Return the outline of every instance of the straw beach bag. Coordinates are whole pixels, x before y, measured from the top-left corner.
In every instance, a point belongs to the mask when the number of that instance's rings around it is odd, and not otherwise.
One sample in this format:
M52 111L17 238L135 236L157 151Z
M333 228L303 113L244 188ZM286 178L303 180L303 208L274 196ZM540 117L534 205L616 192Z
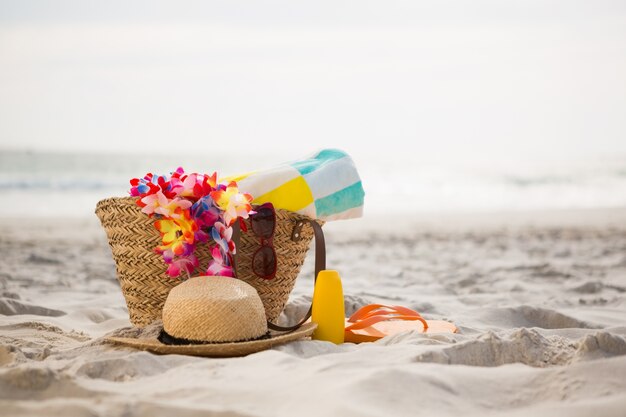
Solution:
M106 232L116 266L117 276L128 307L131 323L138 327L143 327L160 318L164 303L170 290L182 281L167 276L165 263L160 255L153 251L160 244L161 236L154 226L154 220L143 213L137 205L135 197L101 199L96 208L96 214ZM259 238L254 235L249 226L247 233L241 232L236 247L236 276L256 289L263 303L268 321L275 321L282 311L295 284L296 279L303 264L312 239L316 235L316 275L325 262L323 235L320 227L324 223L290 211L276 209L276 222L273 239L277 262L276 276L270 280L260 278L253 273L251 265L253 254L260 246ZM197 247L196 254L201 265L205 265L210 257L208 245Z

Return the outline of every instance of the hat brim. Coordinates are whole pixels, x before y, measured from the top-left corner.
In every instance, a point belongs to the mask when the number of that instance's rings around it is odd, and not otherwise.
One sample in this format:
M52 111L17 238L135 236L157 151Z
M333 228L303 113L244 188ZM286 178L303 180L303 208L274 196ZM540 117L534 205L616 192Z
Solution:
M204 344L182 345L171 345L163 344L155 338L149 339L111 337L104 339L112 344L127 346L159 354L177 354L207 357L229 357L242 356L268 349L274 346L297 340L311 335L317 326L316 323L309 322L304 324L299 328L291 332L273 335L270 338L243 342Z

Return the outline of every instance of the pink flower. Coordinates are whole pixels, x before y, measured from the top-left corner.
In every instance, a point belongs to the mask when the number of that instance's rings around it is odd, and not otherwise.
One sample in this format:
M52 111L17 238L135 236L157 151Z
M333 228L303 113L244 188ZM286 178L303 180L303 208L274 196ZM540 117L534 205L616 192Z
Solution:
M168 268L166 272L170 277L178 277L183 271L189 276L191 276L198 265L198 260L193 253L187 255L183 257L174 257L172 251L168 251L163 254L164 261L168 264ZM166 253L171 256L166 256Z
M207 275L216 276L223 276L234 277L234 271L232 267L225 264L225 260L222 255L222 252L218 246L215 246L212 251L212 255L213 259L209 262L209 266L207 270Z
M209 228L213 226L216 222L220 220L221 215L221 211L215 206L213 201L209 195L207 195L198 200L191 208L191 213L198 223L200 227L205 227Z
M192 203L187 200L179 198L169 199L164 195L162 191L158 191L157 193L148 195L142 198L141 201L145 205L141 211L146 214L150 215L155 214L160 214L166 217L173 218L180 218L183 211L191 207Z

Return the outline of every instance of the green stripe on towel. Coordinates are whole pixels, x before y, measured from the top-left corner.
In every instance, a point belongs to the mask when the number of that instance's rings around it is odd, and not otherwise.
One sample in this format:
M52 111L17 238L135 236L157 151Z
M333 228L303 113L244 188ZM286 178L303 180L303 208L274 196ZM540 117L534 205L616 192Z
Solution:
M293 163L291 166L298 170L301 175L305 175L318 169L325 164L346 157L347 155L346 153L340 150L334 149L325 149L320 152L316 155L310 159Z
M363 204L365 194L362 186L362 182L360 181L330 195L316 200L315 203L317 217L329 216L335 214L340 213L353 208L362 206Z

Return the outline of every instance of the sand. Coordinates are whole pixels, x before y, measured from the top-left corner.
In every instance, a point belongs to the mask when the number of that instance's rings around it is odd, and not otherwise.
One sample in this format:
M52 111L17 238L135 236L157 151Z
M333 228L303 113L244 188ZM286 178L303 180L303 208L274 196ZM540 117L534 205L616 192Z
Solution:
M328 265L342 273L348 314L364 303L377 302L401 304L421 311L426 318L450 320L457 324L461 333L424 335L410 332L383 339L375 343L335 345L319 341L299 341L242 358L212 359L174 355L160 356L105 344L102 337L130 326L105 236L94 218L46 220L2 219L0 241L0 408L2 416L208 416L381 416L450 415L623 416L626 408L626 209L566 212L444 215L412 214L411 220L372 218L327 225ZM312 260L307 261L283 318L291 321L307 309L312 291Z

